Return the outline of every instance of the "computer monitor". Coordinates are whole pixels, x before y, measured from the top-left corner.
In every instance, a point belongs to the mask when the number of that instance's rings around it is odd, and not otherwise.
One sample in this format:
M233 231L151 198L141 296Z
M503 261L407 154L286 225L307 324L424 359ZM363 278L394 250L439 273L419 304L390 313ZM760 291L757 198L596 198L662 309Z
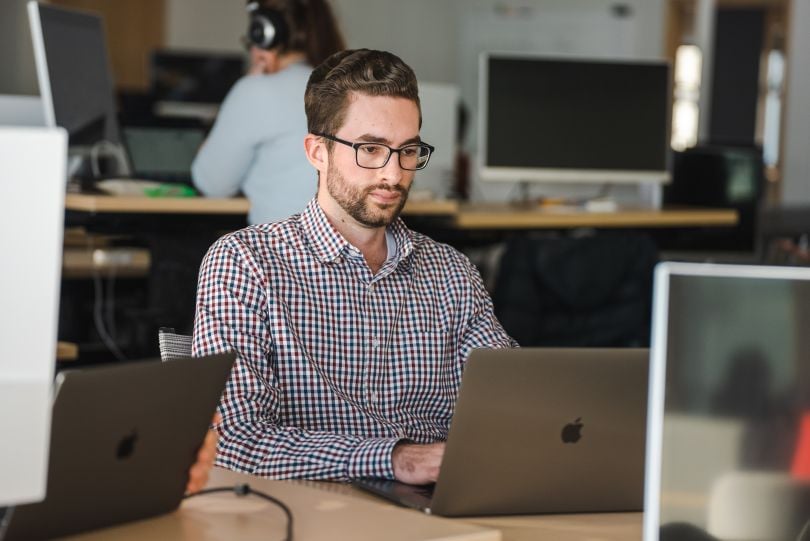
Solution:
M234 83L245 74L246 63L245 54L214 52L166 50L155 50L150 56L150 89L155 101L203 103L217 104L221 103Z
M0 127L0 201L4 202L0 216L0 252L4 255L0 269L0 416L3 443L0 447L0 506L37 501L45 497L52 399L52 388L56 359L56 344L64 217L67 135L62 128Z
M605 183L661 183L669 180L668 167L670 92L668 64L661 62L592 60L510 54L487 53L481 56L480 75L479 155L481 180Z
M27 4L37 70L37 75L44 111L46 125L64 127L69 135L69 144L73 147L78 146L91 147L102 141L118 144L120 140L116 112L113 83L107 51L103 18L91 12L65 9L32 1Z
M4 95L0 94L0 126L25 126L38 127L45 126L43 107L41 98L39 96L17 95Z
M810 268L667 263L656 268L655 284L644 528L646 541L678 539L699 539L698 533L707 533L718 539L799 539L802 528L810 522L810 346L807 330L810 325ZM694 537L684 537L689 529L696 533Z

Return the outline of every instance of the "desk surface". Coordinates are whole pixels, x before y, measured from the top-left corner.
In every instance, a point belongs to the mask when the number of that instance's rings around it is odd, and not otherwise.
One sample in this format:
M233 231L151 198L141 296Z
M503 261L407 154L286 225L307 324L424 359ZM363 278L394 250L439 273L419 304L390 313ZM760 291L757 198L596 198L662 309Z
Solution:
M227 486L247 482L254 488L277 498L290 507L294 517L294 537L297 541L332 540L445 541L529 541L639 541L641 537L641 513L529 516L460 519L445 519L390 505L346 485L329 483L271 481L218 469L213 472L210 486ZM254 496L239 498L226 493L201 496L185 501L177 512L150 520L138 522L70 538L85 541L112 541L179 539L209 540L230 539L283 539L285 519L281 510L264 500Z
M591 212L571 207L541 207L527 208L501 203L461 203L450 200L420 200L414 199L407 202L402 215L440 216L449 218L451 226L460 229L551 229L584 227L621 228L710 227L735 226L739 218L733 209L667 209L659 210L637 209L621 209L615 212ZM231 215L247 214L250 205L245 198L161 198L78 194L71 193L66 196L66 210L95 213L144 214L208 214Z
M250 206L246 198L217 198L195 197L181 198L134 196L117 196L67 193L65 200L65 206L67 210L79 211L92 213L155 214L247 214Z
M78 345L74 343L59 341L57 342L56 361L73 361L78 359Z
M612 212L592 212L576 207L538 207L529 208L500 204L471 204L462 205L455 217L456 225L459 229L550 229L587 227L610 228L654 228L677 227L711 227L734 226L738 220L736 211L729 209L666 209L658 210L625 208Z
M65 207L69 210L93 213L154 214L247 214L249 210L249 201L243 197L225 198L188 197L184 198L133 196L118 196L69 193L65 199ZM437 215L453 215L459 210L458 202L449 200L413 200L408 202L402 214Z

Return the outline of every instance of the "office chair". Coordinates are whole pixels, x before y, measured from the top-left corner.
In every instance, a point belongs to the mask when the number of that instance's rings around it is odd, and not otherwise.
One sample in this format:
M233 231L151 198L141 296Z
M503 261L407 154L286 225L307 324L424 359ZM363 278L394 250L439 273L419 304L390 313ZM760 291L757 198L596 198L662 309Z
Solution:
M177 334L173 328L161 327L159 330L159 344L160 356L162 361L167 361L191 357L192 345L192 337L189 335Z
M510 239L502 256L492 296L496 315L507 332L523 346L546 347L645 347L649 345L653 269L658 260L657 248L646 235L635 233L608 233L600 232L589 236L577 237L537 237L529 235L516 236Z

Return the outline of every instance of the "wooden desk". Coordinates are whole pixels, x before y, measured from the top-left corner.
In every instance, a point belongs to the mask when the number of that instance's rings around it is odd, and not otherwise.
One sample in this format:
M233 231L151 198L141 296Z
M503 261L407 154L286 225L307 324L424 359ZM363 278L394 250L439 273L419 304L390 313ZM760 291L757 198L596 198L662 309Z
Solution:
M317 483L272 481L215 469L210 486L229 486L247 482L253 488L279 499L289 507L294 517L293 531L295 541L380 541L497 541L502 538L497 530L456 521L445 520L383 503L355 497L328 489L329 484ZM197 497L185 501L177 512L153 519L102 530L70 538L77 541L196 540L280 540L284 536L286 519L282 511L271 503L254 496L240 498L227 493L219 493Z
M230 198L213 198L199 197L177 198L155 198L151 197L99 195L70 193L66 195L65 206L67 210L92 213L153 214L247 214L249 210L249 201L243 197ZM403 210L403 215L454 215L459 209L459 202L450 200L410 200Z
M66 361L75 361L78 357L78 345L74 343L68 342L59 341L57 343L56 360L61 362Z
M615 212L590 212L576 207L538 207L529 209L505 204L471 204L462 205L455 217L455 225L460 229L472 230L521 229L561 229L587 227L600 228L657 228L680 227L730 227L736 225L738 220L736 211L727 209L666 209L660 210L638 209L621 209Z
M575 514L480 517L444 519L481 526L500 531L502 541L642 541L642 513L598 513L596 514ZM378 502L382 501L377 497L346 484L316 483L324 489L338 492L358 498Z
M402 215L440 216L454 216L458 213L460 206L458 201L449 199L441 200L437 199L433 200L429 200L409 199L402 211Z
M607 228L719 227L736 225L738 218L735 210L721 209L666 209L662 210L624 209L614 212L589 212L578 208L568 207L524 208L507 204L460 203L452 200L414 200L407 202L402 215L421 216L447 216L456 228L465 230L488 229L529 229L590 227ZM71 193L66 196L65 205L67 210L91 213L144 214L187 214L242 215L248 212L250 203L244 198L161 198L76 194Z
M147 214L234 214L238 215L247 214L250 206L246 198L208 198L204 197L170 198L100 195L67 193L65 200L65 206L66 210L94 213Z
M273 481L216 469L208 486L228 486L247 482L253 488L280 499L291 509L294 517L294 538L298 541L326 540L447 541L529 541L641 541L641 514L552 515L459 519L448 519L426 515L417 511L394 506L342 484L326 483ZM199 541L227 539L250 540L278 540L283 538L286 521L281 509L255 496L240 498L225 493L201 496L185 501L177 512L150 520L138 522L69 538L78 541L118 541L186 539Z

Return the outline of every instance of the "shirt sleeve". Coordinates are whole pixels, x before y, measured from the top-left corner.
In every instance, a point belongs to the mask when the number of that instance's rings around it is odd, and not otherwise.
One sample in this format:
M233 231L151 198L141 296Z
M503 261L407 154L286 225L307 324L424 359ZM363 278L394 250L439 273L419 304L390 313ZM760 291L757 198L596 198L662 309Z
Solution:
M495 315L494 308L491 298L485 287L478 269L465 257L459 254L462 260L463 275L465 279L463 283L461 299L462 311L466 316L462 320L458 352L460 362L464 363L474 348L504 348L519 347L518 342L507 334Z
M255 75L243 77L232 88L221 105L215 122L207 138L196 155L191 168L194 185L205 195L211 197L229 197L238 193L254 159L254 153L261 142L260 136L256 131L254 116L259 107L267 107L268 98L261 99L260 87L256 84Z
M193 344L194 357L235 350L237 357L219 406L223 421L217 427L220 436L216 464L226 468L279 479L300 478L327 480L343 480L362 477L394 478L391 457L397 438L366 438L350 435L312 431L286 425L280 420L284 405L284 392L279 386L273 370L274 350L265 308L270 292L258 258L234 236L226 236L213 245L204 259L200 272Z

